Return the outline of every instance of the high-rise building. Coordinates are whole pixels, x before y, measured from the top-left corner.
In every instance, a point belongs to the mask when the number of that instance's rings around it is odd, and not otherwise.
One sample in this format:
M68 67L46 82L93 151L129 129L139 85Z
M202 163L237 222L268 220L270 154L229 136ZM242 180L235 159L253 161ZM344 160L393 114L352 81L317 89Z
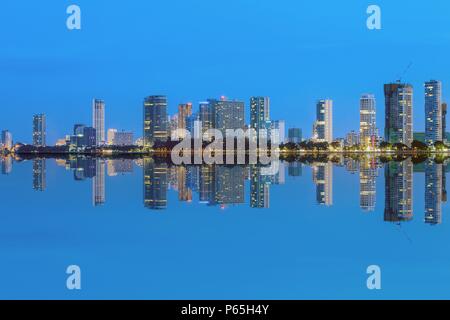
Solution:
M46 160L47 159L44 158L40 159L34 159L33 162L33 189L37 191L44 191L46 188Z
M413 88L410 84L394 83L384 84L385 104L385 140L390 143L401 143L411 147L413 140Z
M121 146L129 146L133 145L134 137L134 136L133 132L119 131L115 129L109 129L108 132L108 145Z
M199 107L199 117L202 127L202 134L204 139L206 140L210 140L213 138L212 137L207 131L214 128L215 124L215 117L214 104L212 104L208 101L206 102L200 102Z
M3 147L9 150L12 149L13 143L13 137L11 132L7 130L3 130L1 136L1 141L3 145Z
M115 134L119 131L116 129L111 129L113 128L109 129L108 128L107 135L107 144L109 145L113 145L114 143Z
M442 135L443 135L442 139L445 143L447 139L447 134L446 130L447 130L446 126L447 120L446 122L447 112L447 103L443 103L442 106L442 118L441 122L442 126Z
M442 184L443 164L436 163L432 160L427 160L425 164L425 223L434 225L442 223Z
M333 101L328 99L324 100L318 100L316 107L316 115L315 130L316 140L319 142L324 142L333 143L333 115L332 111L333 107Z
M274 142L280 144L285 142L285 121L283 120L273 120L271 121L270 130L270 140L271 140L273 144Z
M390 162L385 165L385 203L384 220L390 222L399 222L412 220L413 216L413 164L410 158L400 162Z
M374 147L377 139L376 116L376 101L374 95L370 94L364 94L360 99L360 144L365 147Z
M241 166L215 166L215 203L220 205L235 204L240 204L245 202L244 198L245 194L244 168Z
M298 143L302 142L302 130L299 128L289 128L288 133L288 142L291 143Z
M226 137L226 130L230 130L245 129L245 111L244 102L237 101L233 100L227 100L224 96L219 100L212 99L208 101L212 107L214 111L214 128L222 132L223 137Z
M267 121L270 121L270 97L250 97L250 128L256 131L257 142L259 140L259 136L261 131L267 129L266 126Z
M105 131L105 102L102 100L98 99L94 99L93 102L92 109L93 107L93 127L96 131L96 141L97 145L102 145L106 144Z
M442 85L440 81L432 80L425 83L425 143L432 146L435 142L443 140L442 123Z
M156 95L145 98L144 103L144 116L143 131L144 147L151 147L154 143L159 142L166 142L169 137L168 127L167 106L167 97L165 96Z
M46 116L43 114L38 114L33 116L33 145L37 147L45 147L46 145Z
M179 104L178 109L178 123L177 127L178 131L177 135L179 139L183 139L186 137L185 132L185 130L188 130L187 125L187 118L191 116L192 114L192 103L187 103L183 104ZM192 136L192 131L191 134Z
M347 134L345 140L345 145L350 147L353 146L357 145L360 143L360 139L359 138L358 133L353 130Z
M96 138L97 137L96 133L96 129L92 127L86 127L85 125L81 124L78 124L74 125L74 131L72 136L70 136L70 145L80 148L81 147L93 147L97 145Z

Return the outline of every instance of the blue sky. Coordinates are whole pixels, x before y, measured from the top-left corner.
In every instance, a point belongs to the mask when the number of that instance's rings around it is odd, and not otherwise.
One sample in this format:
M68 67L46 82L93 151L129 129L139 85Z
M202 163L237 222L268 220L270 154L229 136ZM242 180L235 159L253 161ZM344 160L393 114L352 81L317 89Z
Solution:
M107 127L132 130L141 136L142 101L145 95L166 94L169 99L169 111L174 114L178 103L190 101L196 103L209 97L227 96L248 102L251 95L266 95L272 98L272 119L286 119L288 126L300 126L309 137L315 115L315 100L325 97L334 99L334 136L343 136L347 131L358 128L358 110L359 96L367 91L377 96L378 124L382 131L384 124L383 83L394 81L412 61L412 66L403 79L415 86L415 130L423 130L423 81L433 79L443 80L444 99L448 97L450 78L450 32L448 28L449 1L367 1L357 0L339 1L197 0L166 0L115 2L99 0L39 1L6 0L2 2L0 13L0 103L1 107L0 128L12 130L16 140L30 142L32 114L46 112L48 119L48 138L50 143L70 132L74 123L91 123L91 98L96 97L105 99L107 106ZM366 7L371 4L380 5L382 12L382 30L372 32L366 28ZM71 4L80 5L82 13L82 30L70 31L66 28L66 8Z

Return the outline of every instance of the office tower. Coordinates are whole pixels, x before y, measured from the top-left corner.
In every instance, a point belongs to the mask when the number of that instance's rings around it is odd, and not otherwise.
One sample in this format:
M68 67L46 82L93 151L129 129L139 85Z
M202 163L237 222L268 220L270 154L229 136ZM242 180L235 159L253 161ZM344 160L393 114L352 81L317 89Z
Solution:
M143 175L144 197L144 206L147 208L156 210L163 209L167 208L167 198L168 176L168 167L166 163L157 163L151 158L144 158L143 163Z
M254 165L250 166L250 208L269 208L270 204L270 182L267 181L266 176L261 174L261 167Z
M364 157L360 162L360 206L362 210L367 212L371 212L375 210L376 198L376 180L378 176L378 169L375 157L370 157L368 158Z
M110 145L114 145L114 141L115 135L118 131L117 129L108 129L107 134L107 144Z
M390 162L385 165L385 203L384 220L390 222L399 222L412 220L413 216L413 162L409 158L401 162Z
M186 127L190 134L192 139L201 139L202 137L202 124L200 120L200 117L198 113L194 113L186 118Z
M315 121L316 140L319 142L324 142L333 143L333 113L332 115L333 101L331 100L318 100L316 107L316 123Z
M442 223L442 185L443 165L436 163L432 160L427 160L425 164L425 223L433 225L440 224Z
M212 137L207 131L214 128L215 124L215 116L214 105L209 102L200 102L199 107L199 118L201 122L202 128L202 133L204 140L208 141L212 139Z
M215 166L215 202L220 205L235 204L240 204L245 202L244 195L244 189L245 184L244 177L244 167L240 166Z
M96 141L97 145L103 145L106 143L105 132L105 102L102 100L98 99L94 99L93 102L93 127L96 131Z
M38 114L33 116L33 145L37 147L45 147L46 145L46 116L43 114Z
M345 145L349 147L353 146L358 145L360 140L358 134L358 133L353 130L347 134L345 140Z
M184 104L179 104L178 109L178 126L177 124L178 133L177 135L179 139L183 139L186 137L185 132L184 130L188 130L187 125L187 118L191 116L192 116L192 103L188 103Z
M93 205L96 206L103 205L105 202L105 173L106 165L105 160L96 158L98 159L95 159L96 165L96 171L95 175L93 179Z
M8 150L12 149L13 145L13 138L11 132L7 130L3 130L1 136L1 140L4 148L5 148Z
M270 121L270 97L250 97L250 128L255 130L256 132L257 141L259 141L259 137L261 130L265 130L267 121Z
M446 130L447 130L446 126L447 108L447 103L443 103L442 106L442 118L441 122L442 126L442 139L445 143L447 140L447 134Z
M270 140L274 143L280 144L285 142L285 121L283 120L273 120L271 121L270 130Z
M212 107L214 111L214 128L222 132L223 137L226 137L226 130L230 130L245 129L245 110L244 103L242 102L231 100L227 100L224 96L219 100L212 99L208 101Z
M34 159L33 162L33 189L37 191L44 191L46 188L46 160L47 159L44 158L40 159Z
M115 129L112 129L108 130L108 145L121 146L132 146L133 144L134 136L133 132L119 131Z
M443 141L442 122L442 86L440 81L431 80L425 83L425 143L429 145L434 145L435 142L439 141Z
M302 142L302 130L299 128L289 128L288 133L288 142L291 143L298 143Z
M82 180L94 178L96 174L97 164L97 160L93 158L79 157L74 158L70 158L67 162L66 166L75 171L74 172L74 179L78 181L78 180Z
M360 144L365 147L375 147L376 143L377 136L376 119L376 101L374 95L370 94L364 94L360 99Z
M143 131L144 147L151 147L154 143L159 142L166 142L169 137L168 127L167 106L167 100L166 96L150 96L144 99L144 120Z
M397 143L401 143L411 147L413 139L413 88L410 84L394 83L384 84L385 104L385 141L393 144Z
M331 161L326 163L317 163L312 167L313 171L313 180L316 185L316 199L318 204L329 206L333 205L333 165Z
M70 145L80 148L85 147L93 147L97 145L96 138L97 136L96 131L97 130L92 127L86 127L85 125L81 124L78 124L74 125L74 131L72 136L70 136Z

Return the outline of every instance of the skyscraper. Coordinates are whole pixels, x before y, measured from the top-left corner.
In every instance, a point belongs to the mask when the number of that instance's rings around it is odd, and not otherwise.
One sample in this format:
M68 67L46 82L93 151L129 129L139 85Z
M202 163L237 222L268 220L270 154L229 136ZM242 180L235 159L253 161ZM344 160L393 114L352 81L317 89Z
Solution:
M327 99L325 100L320 100L317 102L316 109L315 135L318 142L324 142L333 143L333 113L332 115L333 101L328 99Z
M43 114L38 114L33 116L33 145L37 147L45 147L46 145L46 116Z
M214 124L215 118L214 105L208 101L206 102L200 102L199 107L199 117L202 127L202 135L204 135L205 140L209 140L212 138L209 134L205 134L206 131L214 128L215 122Z
M156 142L166 142L169 136L168 129L167 104L167 96L156 95L145 98L144 103L144 110L143 114L144 118L143 129L144 147L150 147Z
M401 143L411 147L413 140L413 88L410 84L394 83L384 85L385 103L385 140L390 143Z
M443 140L442 123L442 86L440 81L432 80L425 83L425 143L432 146L435 142Z
M298 143L302 142L302 130L299 128L290 128L288 131L288 142L291 143Z
M442 106L442 122L441 120L442 128L442 133L443 137L442 139L445 143L447 139L447 134L446 130L447 130L446 126L447 108L447 103L443 103Z
M11 132L7 130L3 130L1 136L1 140L4 148L8 149L8 150L12 149L13 143L13 138Z
M184 130L188 130L187 125L187 118L191 116L192 114L192 103L187 103L183 104L179 104L178 109L178 123L177 127L178 131L177 135L179 139L184 139L186 135L185 134ZM193 135L192 131L190 135Z
M214 128L221 131L224 138L226 135L226 130L231 129L229 130L245 129L245 110L244 103L239 101L231 100L227 100L224 96L219 100L212 99L208 101L213 108L215 117L214 118Z
M251 97L250 102L250 127L256 131L257 142L259 139L260 131L266 129L266 124L270 119L270 97Z
M364 94L360 99L360 144L365 147L374 147L375 145L377 132L376 123L376 101L374 95L370 94Z
M97 145L103 145L106 143L105 132L105 102L102 100L98 99L94 99L93 102L93 128L96 129L96 141Z

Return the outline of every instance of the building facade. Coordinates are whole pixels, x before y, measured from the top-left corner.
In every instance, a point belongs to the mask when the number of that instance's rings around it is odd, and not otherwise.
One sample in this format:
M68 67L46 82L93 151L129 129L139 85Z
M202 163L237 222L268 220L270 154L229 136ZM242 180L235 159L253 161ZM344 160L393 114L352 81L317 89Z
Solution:
M150 96L144 99L143 131L144 147L150 147L156 142L167 142L169 135L168 129L167 106L167 96L156 95L158 96Z
M360 99L360 144L365 147L375 147L376 142L377 138L376 117L376 103L375 96L371 94L364 94Z
M106 144L105 129L105 102L102 100L98 99L94 99L92 104L93 114L93 127L96 131L96 141L97 145L102 145Z
M314 134L316 141L320 142L324 142L333 143L333 115L332 111L333 107L333 101L328 99L323 100L318 100L316 107L316 120L314 128L315 132Z
M442 85L440 81L432 80L425 83L425 143L432 146L435 142L443 140L442 123Z
M33 145L37 147L45 147L46 145L46 116L43 114L38 114L33 116Z

